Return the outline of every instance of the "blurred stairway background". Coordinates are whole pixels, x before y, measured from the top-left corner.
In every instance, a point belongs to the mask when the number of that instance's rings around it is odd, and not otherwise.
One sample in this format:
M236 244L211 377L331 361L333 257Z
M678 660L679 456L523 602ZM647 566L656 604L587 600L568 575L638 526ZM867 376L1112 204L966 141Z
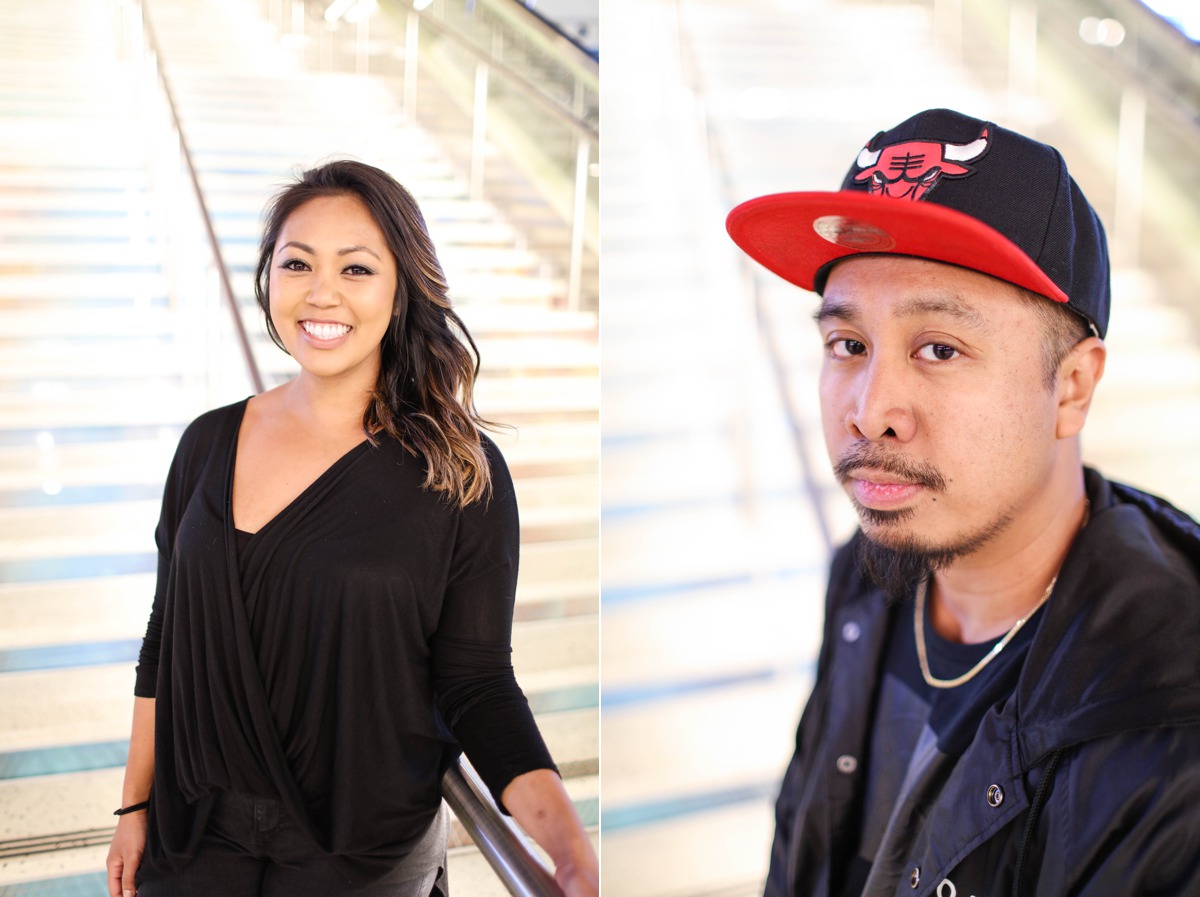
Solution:
M253 392L186 167L142 36L139 6L127 0L5 3L0 3L0 319L4 324L0 362L0 895L99 894L129 730L134 664L154 588L154 528L164 475L182 427L204 410ZM586 824L598 823L598 364L595 243L595 68L574 60L554 77L545 47L562 39L542 34L540 55L518 44L519 22L488 38L516 71L519 60L537 58L541 76L576 103L564 117L544 113L529 128L549 154L555 127L568 153L561 172L537 182L507 155L522 138L501 93L528 95L494 73L483 94L438 77L471 43L451 38L456 28L485 29L489 5L480 2L472 19L448 2L425 10L433 25L419 30L401 4L388 4L356 22L324 19L325 4L211 0L147 0L145 5L201 189L260 375L268 388L294 373L292 362L266 339L250 284L264 200L301 168L347 155L389 169L421 203L460 313L479 345L483 368L476 399L484 417L513 426L494 433L514 473L522 509L522 566L514 641L516 670ZM450 874L467 894L504 894L503 887L458 830ZM438 63L421 67L416 101L405 92L405 35ZM475 98L489 97L482 134Z
M1059 147L1108 227L1115 263L1108 367L1084 433L1085 459L1110 475L1164 495L1200 515L1200 308L1193 285L1200 279L1200 210L1194 189L1200 138L1185 106L1197 95L1196 48L1132 2L997 0L743 0L611 0L604 8L605 57L623 62L605 69L602 523L604 885L620 897L741 897L761 893L773 829L773 803L808 691L820 636L828 554L856 525L850 506L829 472L815 390L823 353L812 319L815 299L745 260L724 233L724 215L738 201L773 192L835 189L867 139L926 107L949 106L1029 132ZM1086 42L1106 16L1124 23L1128 38L1116 48Z

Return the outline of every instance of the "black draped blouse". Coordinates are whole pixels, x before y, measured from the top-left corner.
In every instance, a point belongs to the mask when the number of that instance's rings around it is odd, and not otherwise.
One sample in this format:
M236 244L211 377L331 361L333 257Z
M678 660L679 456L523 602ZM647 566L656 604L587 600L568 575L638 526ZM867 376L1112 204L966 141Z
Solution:
M353 884L372 880L396 865L425 832L440 804L440 777L463 747L496 798L513 777L534 769L554 767L511 669L511 634L520 532L511 477L496 446L483 437L493 479L492 497L463 509L422 486L425 464L385 435L376 447L365 441L343 456L239 549L232 517L232 485L238 433L246 405L245 401L201 415L183 434L166 483L156 539L159 555L157 589L137 671L135 695L156 698L155 765L148 850L159 850L177 867L194 855L216 792L229 789L279 799Z

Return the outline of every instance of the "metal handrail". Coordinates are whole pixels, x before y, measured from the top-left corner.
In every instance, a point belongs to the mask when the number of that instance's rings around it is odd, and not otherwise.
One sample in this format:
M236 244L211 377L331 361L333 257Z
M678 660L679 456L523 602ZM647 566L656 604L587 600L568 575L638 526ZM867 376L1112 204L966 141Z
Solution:
M132 0L141 23L145 47L149 51L159 85L165 97L174 129L178 135L181 154L186 166L203 222L216 269L220 280L222 292L232 316L236 335L244 358L254 391L261 394L265 388L241 314L228 270L225 264L209 211L203 193L171 88L166 78L156 37L142 0Z
M599 82L598 60L576 43L553 23L541 16L535 8L526 6L522 0L477 0L491 13L520 31L523 35L552 54L577 77L585 78L593 90L598 89Z
M461 759L445 773L442 782L443 796L484 857L513 897L563 897L563 893L550 873L538 860L498 810L475 773Z

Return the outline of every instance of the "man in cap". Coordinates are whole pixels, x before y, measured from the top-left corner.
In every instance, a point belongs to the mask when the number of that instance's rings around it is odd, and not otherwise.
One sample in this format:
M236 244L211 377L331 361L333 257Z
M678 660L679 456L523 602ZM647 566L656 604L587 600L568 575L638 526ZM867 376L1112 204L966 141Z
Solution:
M731 212L727 226L735 242L767 268L823 298L816 316L826 353L819 385L823 427L835 473L859 514L860 530L833 559L818 673L776 807L777 826L767 886L768 895L1036 895L1200 894L1200 525L1167 502L1106 479L1081 463L1080 434L1105 363L1110 297L1104 229L1056 150L998 126L946 110L931 110L877 135L863 148L838 192L779 194L748 201Z

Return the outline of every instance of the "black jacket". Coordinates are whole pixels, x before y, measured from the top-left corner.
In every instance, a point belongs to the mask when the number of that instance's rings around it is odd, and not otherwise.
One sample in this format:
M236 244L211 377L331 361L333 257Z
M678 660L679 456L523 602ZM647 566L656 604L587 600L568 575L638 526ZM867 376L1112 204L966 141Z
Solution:
M1200 895L1200 525L1165 502L1086 471L1092 519L1072 545L1012 696L986 713L972 742L959 757L936 756L899 799L863 894L945 897L1003 895ZM881 593L860 579L853 563L853 540L835 556L827 598L825 633L815 686L798 730L796 748L776 806L777 826L766 890L768 897L829 897L858 846L860 800L874 703L892 613Z

